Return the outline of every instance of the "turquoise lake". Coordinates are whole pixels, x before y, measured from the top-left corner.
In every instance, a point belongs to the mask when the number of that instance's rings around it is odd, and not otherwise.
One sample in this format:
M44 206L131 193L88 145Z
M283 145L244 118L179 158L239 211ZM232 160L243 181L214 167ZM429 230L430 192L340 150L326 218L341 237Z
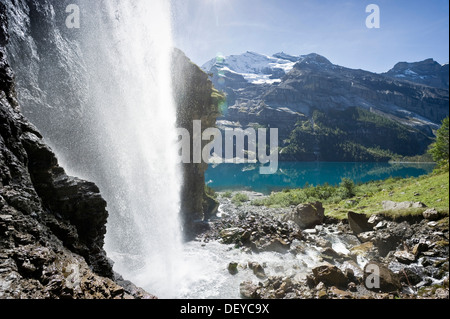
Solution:
M382 180L392 177L415 177L427 174L433 171L435 164L431 163L345 163L323 162L280 162L278 172L272 175L263 175L259 174L259 164L223 164L215 166L210 165L205 175L205 182L216 191L239 190L250 190L267 194L273 191L279 191L288 188L300 188L307 184L316 186L326 184L337 185L341 182L342 178L347 178L351 179L356 183L378 180Z

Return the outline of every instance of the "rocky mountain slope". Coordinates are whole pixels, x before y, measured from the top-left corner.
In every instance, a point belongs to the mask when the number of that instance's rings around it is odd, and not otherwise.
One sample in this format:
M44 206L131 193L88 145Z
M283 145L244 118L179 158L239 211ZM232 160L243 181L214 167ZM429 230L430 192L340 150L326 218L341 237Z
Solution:
M0 298L39 298L93 298L97 299L110 298L151 298L151 296L113 272L111 261L107 258L103 247L108 215L106 204L95 184L67 175L51 149L43 142L42 135L21 113L14 87L13 73L6 58L5 46L9 38L7 32L7 19L4 5L0 2L0 283Z
M441 65L432 59L428 59L423 61L414 63L402 62L395 65L393 69L389 70L385 75L393 78L405 80L430 86L445 89L449 89L449 64Z
M434 131L448 114L449 93L445 83L445 67L430 60L406 66L400 64L386 74L377 74L361 70L355 70L332 64L328 59L316 54L301 56L291 56L283 53L267 56L251 52L240 55L227 57L218 57L203 65L203 69L211 74L214 85L226 93L228 106L223 109L223 116L218 123L222 128L239 126L244 127L266 127L279 128L282 158L287 160L364 161L385 161L398 155L410 156L424 153L432 140Z

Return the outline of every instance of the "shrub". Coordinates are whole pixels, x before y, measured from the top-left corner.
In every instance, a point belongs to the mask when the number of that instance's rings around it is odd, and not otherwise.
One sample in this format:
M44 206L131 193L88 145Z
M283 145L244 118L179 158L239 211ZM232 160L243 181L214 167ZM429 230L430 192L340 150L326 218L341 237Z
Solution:
M223 198L230 198L232 197L232 193L231 191L227 191L221 195Z
M355 186L354 182L350 179L346 178L343 178L340 184L340 186L342 190L342 198L345 199L351 198L355 196Z
M436 132L436 142L431 145L429 151L433 158L433 159L437 164L439 169L444 169L448 171L449 167L449 116L443 120L441 128Z
M245 202L249 201L249 197L245 194L241 193L237 193L232 199L232 201L235 205L239 205L238 206Z

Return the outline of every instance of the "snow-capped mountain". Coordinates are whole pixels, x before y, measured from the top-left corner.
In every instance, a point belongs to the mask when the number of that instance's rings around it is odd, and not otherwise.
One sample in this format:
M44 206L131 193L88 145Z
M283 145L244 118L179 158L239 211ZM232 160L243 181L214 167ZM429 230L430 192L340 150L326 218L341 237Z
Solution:
M449 113L448 106L449 101L448 78L445 86L445 67L431 60L406 65L401 63L384 75L362 70L356 70L333 64L326 58L314 53L306 55L293 56L282 52L269 56L251 52L247 52L241 55L219 56L202 65L203 70L212 75L212 80L215 86L226 93L228 106L217 125L222 128L229 126L257 126L278 128L284 158L295 160L315 160L318 153L321 160L387 160L392 153L404 156L423 154L432 140L434 131Z
M219 77L225 78L229 74L241 76L248 82L252 84L268 84L281 83L281 79L293 69L294 65L301 62L308 63L313 63L327 65L332 65L327 59L317 54L313 54L298 56L289 55L282 52L270 56L248 51L248 52L239 55L219 56L209 61L202 66L203 70L208 73L212 72L217 73Z
M247 52L241 55L219 56L209 61L202 66L202 69L207 72L212 72L215 68L220 77L224 77L227 73L231 73L242 76L247 82L254 84L266 84L281 83L281 77L290 71L298 60L299 59L291 59L295 61L292 61L284 58L264 55L252 52Z

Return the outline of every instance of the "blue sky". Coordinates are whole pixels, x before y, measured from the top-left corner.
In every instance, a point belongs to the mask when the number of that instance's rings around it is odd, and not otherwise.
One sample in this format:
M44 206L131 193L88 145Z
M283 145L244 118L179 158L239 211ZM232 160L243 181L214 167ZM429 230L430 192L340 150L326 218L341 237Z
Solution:
M220 53L225 55L238 54L251 51L270 55L281 51L294 55L317 53L325 56L333 63L352 68L359 68L375 72L385 72L401 61L413 62L433 58L441 64L449 62L449 0L250 0L172 0L175 45L181 49L196 63L200 65ZM365 7L370 4L377 4L380 9L381 24L379 29L368 29L365 24L368 14Z

